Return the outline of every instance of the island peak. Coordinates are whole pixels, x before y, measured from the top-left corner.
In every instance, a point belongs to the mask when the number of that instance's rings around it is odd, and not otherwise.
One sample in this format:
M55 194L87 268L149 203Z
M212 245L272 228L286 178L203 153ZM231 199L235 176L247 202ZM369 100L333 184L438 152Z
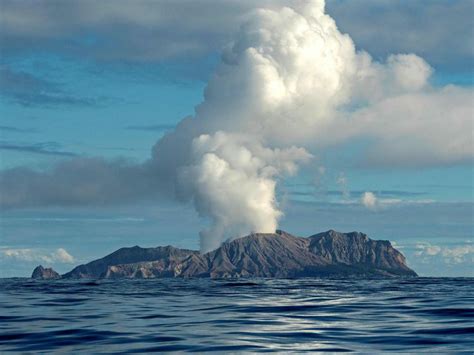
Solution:
M44 279L42 280L51 279L60 279L61 275L51 268L45 268L41 265L38 265L33 271L31 278L36 279Z
M122 248L102 258L77 267L62 276L64 278L138 278L191 277L228 278L249 277L282 278L332 276L356 276L360 277L373 276L417 276L406 264L405 257L387 241L372 240L366 234L358 232L343 233L331 230L306 237L298 237L282 230L278 230L273 233L252 233L243 237L227 241L218 248L210 252L202 254L195 250L181 249L169 245L155 248L143 248L136 246L129 248ZM39 270L37 275L45 272Z

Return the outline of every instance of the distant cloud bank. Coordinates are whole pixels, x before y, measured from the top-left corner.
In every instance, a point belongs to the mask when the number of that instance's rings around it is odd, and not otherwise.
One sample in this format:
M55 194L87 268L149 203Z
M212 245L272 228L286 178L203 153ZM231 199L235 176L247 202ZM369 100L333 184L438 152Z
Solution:
M47 252L43 249L36 249L26 248L22 249L14 248L4 248L0 247L0 257L17 260L29 262L36 262L49 264L49 265L57 263L65 263L70 264L75 262L75 258L70 254L63 248L59 248L52 252Z

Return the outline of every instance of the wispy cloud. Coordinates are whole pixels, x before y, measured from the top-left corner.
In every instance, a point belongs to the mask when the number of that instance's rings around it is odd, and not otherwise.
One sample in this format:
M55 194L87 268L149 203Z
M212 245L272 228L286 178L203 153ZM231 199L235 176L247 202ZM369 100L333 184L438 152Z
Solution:
M29 262L42 262L50 264L59 263L74 263L75 259L68 251L63 248L59 248L52 252L48 252L43 249L19 248L0 248L0 255L5 258L12 259Z
M27 107L37 106L46 107L61 106L65 105L70 106L97 106L107 100L107 98L88 98L76 96L69 94L61 88L61 85L38 77L30 73L23 71L17 71L5 66L0 67L0 95L19 105Z
M175 128L175 124L158 124L154 125L132 125L125 127L126 129L130 130L149 131L154 131L154 132L158 131L160 131L158 132L171 130Z
M43 223L44 222L74 223L127 223L141 223L145 221L145 218L139 217L128 217L106 218L95 218L73 217L24 217L22 218L8 218L11 220L15 220L22 221Z
M47 155L69 157L74 157L79 155L73 152L61 150L60 151L61 145L55 142L44 142L32 144L21 144L6 142L0 142L0 150L5 150L21 152L34 154Z
M314 191L313 185L305 184L300 186L306 190L304 191L289 191L289 195L302 196L318 196L322 195L338 197L344 197L344 192L337 190L322 190ZM427 195L427 192L419 191L419 192L399 190L376 190L372 191L378 196L383 197L416 197L420 196ZM366 190L347 190L347 194L351 196L359 196L363 194Z
M424 192L415 192L391 190L372 191L356 190L336 191L338 190L320 191L293 191L287 192L291 200L296 201L303 200L308 203L324 204L345 205L362 206L372 211L376 211L394 206L425 204L435 203L437 201L433 199L420 198L427 194Z
M36 133L37 131L37 129L27 128L20 128L12 126L7 126L1 125L0 128L0 132L2 131L12 133Z

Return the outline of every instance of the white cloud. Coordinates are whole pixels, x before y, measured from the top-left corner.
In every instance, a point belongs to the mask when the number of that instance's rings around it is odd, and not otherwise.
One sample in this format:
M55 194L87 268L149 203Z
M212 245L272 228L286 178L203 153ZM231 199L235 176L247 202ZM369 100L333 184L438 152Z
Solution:
M430 243L418 243L416 246L416 250L415 255L420 257L429 258L437 257L442 259L445 263L450 264L470 263L474 263L474 245L468 243L464 245L460 245L451 247L443 247L435 245L431 245Z
M68 253L64 248L58 248L52 255L53 259L63 263L74 263L75 260L73 256Z
M448 262L453 263L461 263L467 261L474 263L474 245L467 244L469 245L458 246L451 248L444 248L442 251L442 255Z
M417 253L416 251L415 255L420 256L426 255L430 256L434 256L440 254L441 250L442 250L441 247L435 245L431 245L427 243L420 243L416 245Z
M403 166L436 165L472 162L473 156L471 130L474 111L472 103L474 98L472 89L450 86L442 88L431 87L428 81L433 70L423 59L413 54L390 55L385 62L376 62L365 51L357 51L350 37L339 32L333 19L324 13L323 1L295 3L293 8L283 7L257 11L243 26L233 42L225 49L222 62L206 88L204 102L197 107L196 119L183 121L177 128L178 132L168 136L166 144L171 147L172 141L180 141L174 151L200 134L211 134L217 130L250 133L267 144L274 146L299 145L315 151L349 143L355 140L368 142L365 150L353 156L354 161L360 164L382 166L392 165Z
M0 248L0 254L5 258L14 259L22 261L31 262L41 262L49 264L60 263L74 263L76 259L63 248L59 248L54 251L49 253L42 249L18 248Z
M472 163L473 159L472 122L474 115L474 107L472 103L474 99L473 90L452 86L448 86L440 89L430 88L418 92L402 94L383 98L364 108L353 113L351 120L359 127L353 127L353 135L364 135L373 140L373 144L366 151L366 157L360 160L366 165L384 166L411 167Z
M378 202L377 198L375 194L371 192L364 192L364 193L361 198L361 202L363 206L371 210L375 210L377 206Z
M403 54L401 55L393 55L389 56L387 62L388 70L392 72L390 76L395 79L395 83L403 90L411 90L416 91L425 87L433 71L431 67L421 58L413 54Z

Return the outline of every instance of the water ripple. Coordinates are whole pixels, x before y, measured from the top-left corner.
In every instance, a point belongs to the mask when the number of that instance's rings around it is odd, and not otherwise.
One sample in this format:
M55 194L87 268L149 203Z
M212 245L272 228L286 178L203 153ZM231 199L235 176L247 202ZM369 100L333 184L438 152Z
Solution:
M349 279L251 280L125 280L35 281L27 279L0 279L0 352L56 352L89 353L107 352L140 353L181 351L200 352L265 352L269 351L324 352L353 351L367 353L384 351L393 352L430 352L438 353L471 351L474 347L474 278L418 278L414 279L378 279L356 280Z

